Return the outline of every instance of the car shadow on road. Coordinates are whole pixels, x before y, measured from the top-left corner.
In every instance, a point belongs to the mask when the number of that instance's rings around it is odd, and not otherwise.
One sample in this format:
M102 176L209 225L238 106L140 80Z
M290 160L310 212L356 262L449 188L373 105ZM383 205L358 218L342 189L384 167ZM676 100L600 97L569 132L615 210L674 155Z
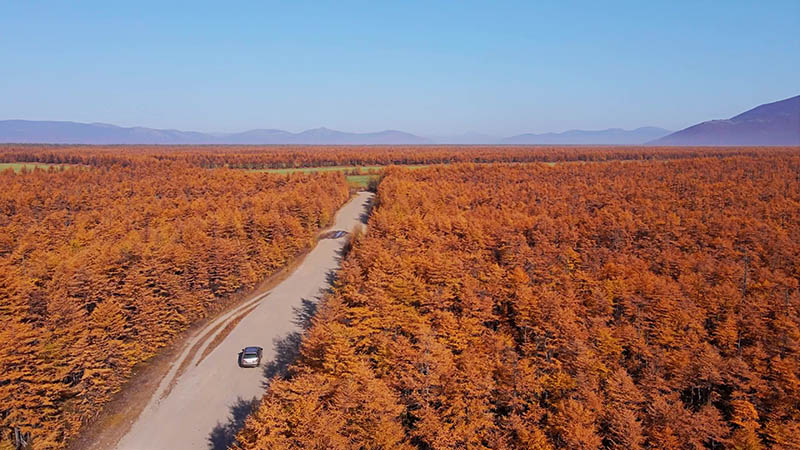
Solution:
M219 423L213 429L208 438L208 450L226 450L234 443L236 435L243 426L247 417L258 407L259 401L257 397L247 400L239 397L231 407L229 416L227 422L223 424Z

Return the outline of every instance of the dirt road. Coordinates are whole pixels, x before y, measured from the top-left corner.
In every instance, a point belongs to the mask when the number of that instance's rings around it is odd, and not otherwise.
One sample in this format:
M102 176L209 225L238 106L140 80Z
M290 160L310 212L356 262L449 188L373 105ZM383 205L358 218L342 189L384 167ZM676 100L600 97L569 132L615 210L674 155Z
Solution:
M148 404L116 446L118 450L201 449L224 449L231 443L234 434L263 393L271 376L284 370L296 351L303 320L312 314L317 301L328 287L333 273L339 267L340 251L348 238L331 232L328 238L323 238L291 275L270 291L243 303L240 307L220 317L195 334L163 380ZM363 191L340 209L330 230L350 231L365 218L372 195ZM262 367L253 369L240 368L237 363L238 354L244 346L260 346L264 348Z

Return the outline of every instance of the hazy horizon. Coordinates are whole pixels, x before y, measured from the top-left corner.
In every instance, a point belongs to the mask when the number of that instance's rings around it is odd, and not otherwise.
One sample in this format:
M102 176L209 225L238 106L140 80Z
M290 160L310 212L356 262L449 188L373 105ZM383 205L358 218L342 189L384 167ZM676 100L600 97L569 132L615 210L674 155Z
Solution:
M341 132L362 134L395 131L406 132L417 136L429 138L444 138L473 135L477 136L499 138L515 136L511 135L507 136L469 131L459 133L439 134L419 134L395 128L388 128L357 131L342 129L335 129L324 125L308 128L292 130L266 126L228 131L185 129L137 125L122 125L114 123L99 121L85 122L70 120L62 120L46 119L42 120L23 118L6 118L0 117L0 122L9 121L50 122L60 122L87 125L99 125L126 128L143 128L167 131L196 132L211 135L227 135L255 131L265 131L269 130L282 131L297 134L304 132L318 130L328 130ZM632 128L611 127L600 129L578 129L574 128L568 129L537 132L533 133L529 132L518 133L515 135L526 134L560 134L574 131L589 132L598 132L615 130L634 131L644 128L656 128L668 131L678 131L651 125L645 125Z
M321 127L357 133L394 129L422 136L453 136L470 133L496 136L616 128L630 130L647 126L676 130L705 120L727 118L758 105L798 95L800 60L785 56L800 53L800 4L788 0L756 4L700 4L680 2L663 5L574 3L570 5L506 3L500 5L404 3L393 7L366 3L265 5L224 8L208 3L194 3L191 10L147 1L123 6L91 1L77 6L50 2L2 4L0 23L8 37L0 49L4 67L0 74L0 119L70 121L218 133L270 128L296 132Z

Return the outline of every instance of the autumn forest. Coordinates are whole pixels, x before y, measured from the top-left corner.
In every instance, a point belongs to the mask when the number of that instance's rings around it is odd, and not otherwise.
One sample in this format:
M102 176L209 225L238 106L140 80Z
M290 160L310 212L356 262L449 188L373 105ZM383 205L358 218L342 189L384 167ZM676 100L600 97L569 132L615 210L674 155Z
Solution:
M36 449L65 449L123 388L137 365L147 362L198 323L238 300L312 246L354 189L340 172L275 174L251 169L376 165L375 199L365 233L354 235L333 287L318 306L287 373L276 376L237 436L232 448L399 449L725 449L800 449L800 148L479 147L93 147L0 145L0 163L48 163L60 167L0 171L0 450L10 443L12 427L33 434Z
M114 166L14 173L9 170L0 174L0 342L0 426L21 425L36 432L36 448L59 448L120 388L136 363L146 360L188 326L221 306L231 295L255 285L313 243L317 229L329 222L334 212L348 197L348 189L341 174L274 176L224 170L196 170L182 163L141 163L133 167Z
M274 383L239 438L242 448L586 448L797 448L800 443L800 160L795 156L704 158L664 162L502 166L461 165L410 171L391 169L381 183L369 230L344 265L339 283L303 341L302 352L288 379Z

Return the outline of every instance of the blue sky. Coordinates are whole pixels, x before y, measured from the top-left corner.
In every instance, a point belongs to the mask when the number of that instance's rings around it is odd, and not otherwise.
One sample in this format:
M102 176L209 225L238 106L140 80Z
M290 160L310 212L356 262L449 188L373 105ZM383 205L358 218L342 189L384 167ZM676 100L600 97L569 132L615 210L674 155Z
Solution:
M236 131L254 128L277 128L295 131L321 126L359 132L396 128L426 136L476 132L503 135L573 129L631 128L649 125L677 129L708 119L729 117L759 104L800 94L800 1L777 1L551 2L225 2L114 2L10 0L0 3L0 119L67 120L205 131Z

